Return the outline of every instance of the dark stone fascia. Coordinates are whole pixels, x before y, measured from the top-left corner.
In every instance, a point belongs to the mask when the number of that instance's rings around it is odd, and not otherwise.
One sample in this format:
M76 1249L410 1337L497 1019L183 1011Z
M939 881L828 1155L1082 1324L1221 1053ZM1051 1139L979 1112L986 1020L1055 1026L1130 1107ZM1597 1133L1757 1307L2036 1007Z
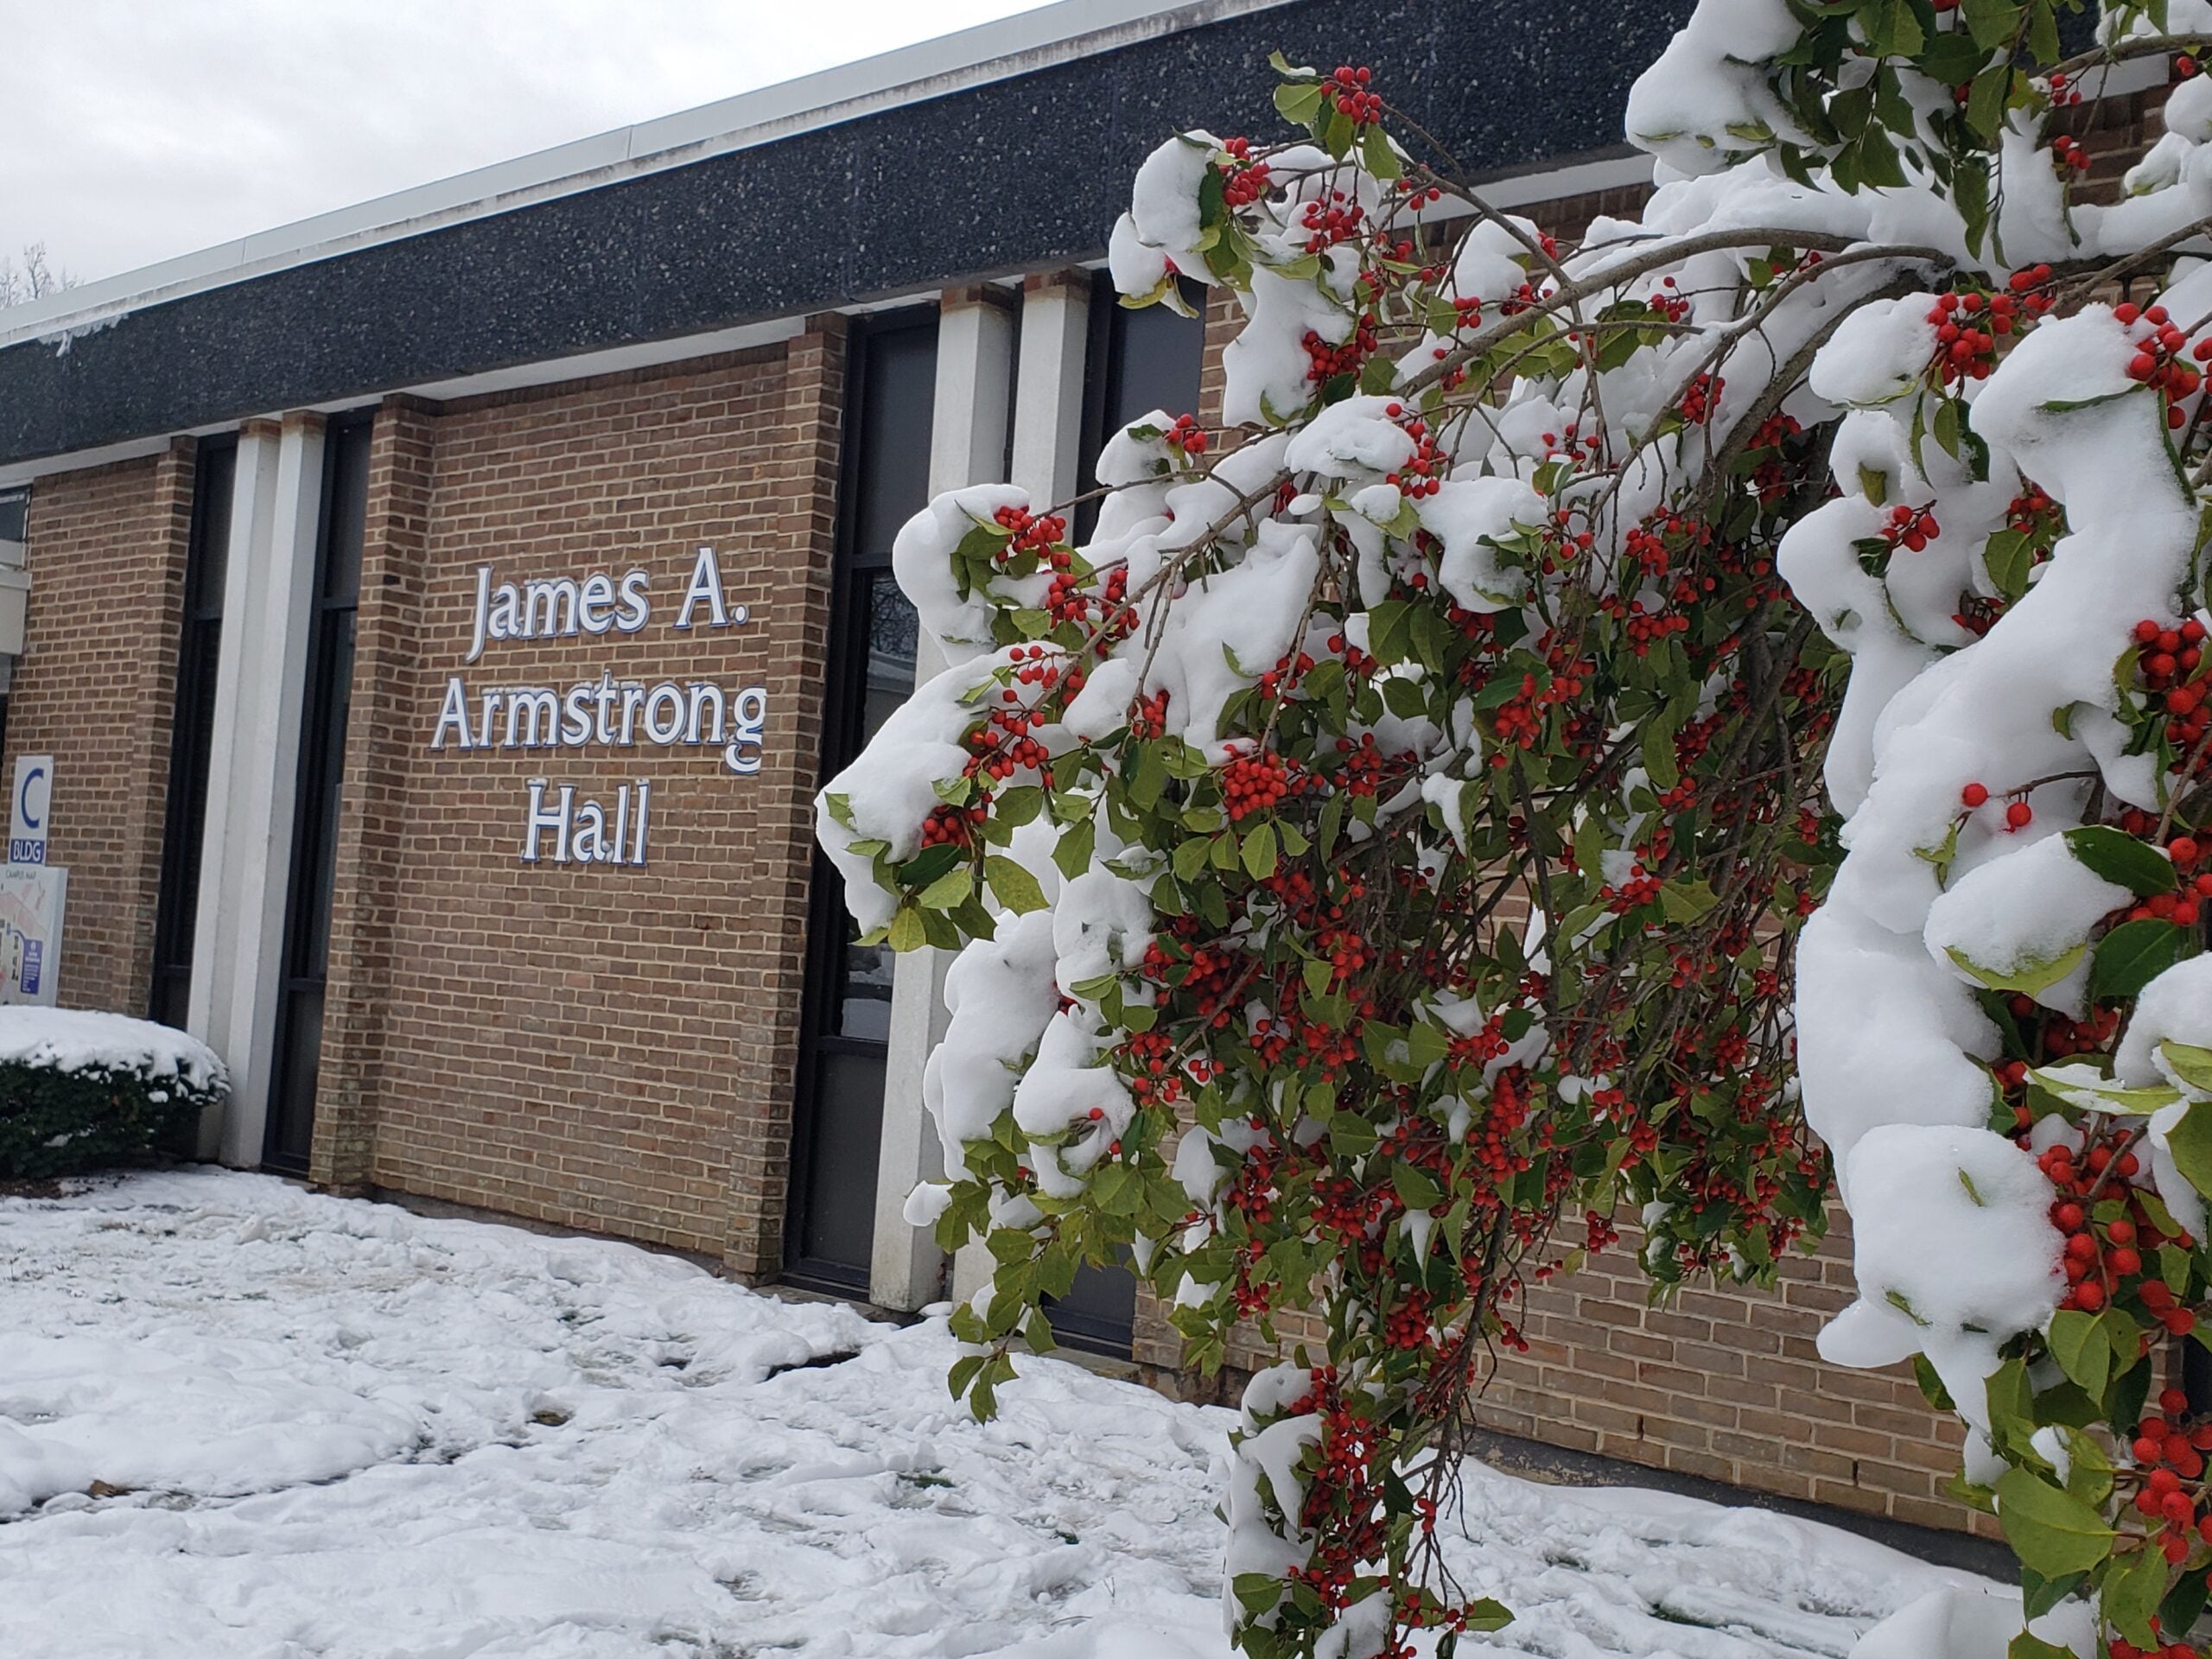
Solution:
M0 465L595 351L679 337L1099 256L1142 156L1176 130L1281 134L1268 54L1280 48L1295 63L1372 63L1379 84L1473 175L1528 169L1617 149L1626 87L1690 9L1689 0L1628 8L1613 0L1560 0L1545 8L1475 0L1300 0L755 146L187 295L55 344L34 340L0 351Z

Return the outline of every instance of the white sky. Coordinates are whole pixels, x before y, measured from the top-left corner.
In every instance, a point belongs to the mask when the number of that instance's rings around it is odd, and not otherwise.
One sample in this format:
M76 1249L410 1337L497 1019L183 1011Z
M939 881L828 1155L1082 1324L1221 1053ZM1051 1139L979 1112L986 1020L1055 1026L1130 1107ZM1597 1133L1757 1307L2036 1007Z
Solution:
M91 280L476 167L716 99L1030 9L1042 0L0 0L0 256L43 240L55 265Z

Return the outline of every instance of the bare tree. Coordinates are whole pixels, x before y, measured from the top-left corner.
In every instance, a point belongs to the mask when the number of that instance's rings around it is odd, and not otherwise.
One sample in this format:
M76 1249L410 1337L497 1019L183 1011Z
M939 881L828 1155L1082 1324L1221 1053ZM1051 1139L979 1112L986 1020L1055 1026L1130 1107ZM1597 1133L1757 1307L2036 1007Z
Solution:
M42 241L23 245L19 260L0 253L0 308L31 302L77 285L79 279L64 268L58 270L51 264L46 245Z

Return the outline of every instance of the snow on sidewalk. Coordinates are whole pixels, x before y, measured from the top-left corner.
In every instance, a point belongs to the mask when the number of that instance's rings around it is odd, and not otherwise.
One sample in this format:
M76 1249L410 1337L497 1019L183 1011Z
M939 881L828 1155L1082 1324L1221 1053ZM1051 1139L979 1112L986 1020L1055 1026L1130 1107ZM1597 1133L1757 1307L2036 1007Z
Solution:
M1182 1406L1064 1363L1031 1361L992 1425L974 1425L943 1387L953 1346L939 1321L898 1330L836 1306L780 1302L648 1251L319 1197L266 1177L201 1170L105 1181L58 1201L0 1200L0 1652L11 1659L1222 1659L1216 1496L1229 1412ZM1782 1659L1847 1655L1859 1631L1934 1587L1973 1582L1827 1528L1643 1491L1564 1492L1471 1468L1459 1559L1469 1582L1522 1615L1493 1650L1554 1659Z

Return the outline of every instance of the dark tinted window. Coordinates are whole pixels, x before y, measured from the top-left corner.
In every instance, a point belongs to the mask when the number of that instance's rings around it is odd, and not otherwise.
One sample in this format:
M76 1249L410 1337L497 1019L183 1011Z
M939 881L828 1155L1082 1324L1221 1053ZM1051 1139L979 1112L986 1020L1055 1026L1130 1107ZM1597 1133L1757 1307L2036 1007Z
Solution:
M1077 483L1078 494L1095 488L1096 461L1108 438L1154 410L1173 416L1198 413L1204 345L1204 290L1185 283L1185 296L1201 315L1186 318L1161 304L1135 310L1123 307L1103 277L1094 286L1085 388L1085 417ZM1084 503L1076 516L1078 537L1087 537L1096 519L1096 501Z

